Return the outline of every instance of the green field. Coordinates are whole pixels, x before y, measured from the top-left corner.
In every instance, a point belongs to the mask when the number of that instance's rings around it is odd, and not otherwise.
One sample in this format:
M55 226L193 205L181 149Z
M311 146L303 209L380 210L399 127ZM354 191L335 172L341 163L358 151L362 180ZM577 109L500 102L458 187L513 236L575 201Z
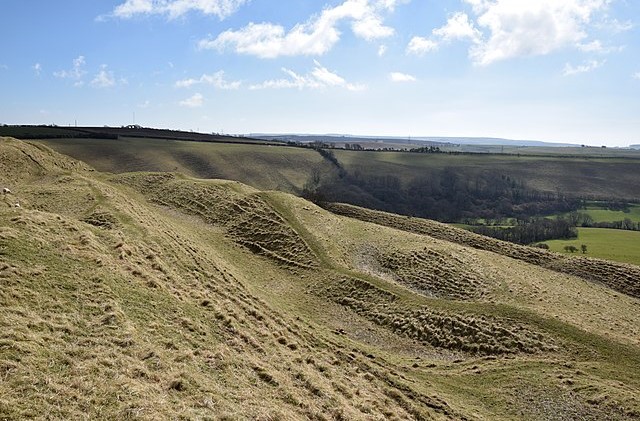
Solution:
M620 221L628 218L634 222L640 222L640 205L633 205L629 206L629 212L617 211L609 210L597 205L588 205L586 210L579 210L579 212L585 213L591 216L596 223L601 222L609 222Z
M565 253L564 247L568 245L572 245L579 249L582 244L587 245L588 249L587 256L640 265L640 232L634 231L594 228L578 228L579 238L575 240L554 240L546 242L553 251Z

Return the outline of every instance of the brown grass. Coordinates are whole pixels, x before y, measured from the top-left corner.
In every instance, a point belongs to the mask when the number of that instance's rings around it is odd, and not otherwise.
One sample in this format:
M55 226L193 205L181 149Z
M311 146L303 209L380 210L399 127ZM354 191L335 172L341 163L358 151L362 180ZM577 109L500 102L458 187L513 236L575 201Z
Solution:
M133 419L498 419L529 418L554 413L565 415L592 413L632 419L640 408L635 392L640 386L637 333L621 333L639 322L635 298L609 295L612 291L499 255L331 215L302 200L275 193L262 193L235 182L201 181L174 174L104 175L47 149L12 140L0 141L0 183L12 189L0 206L0 419L50 418ZM550 281L567 283L567 297L586 295L579 310L602 314L607 320L571 321L577 315L568 305L557 321L537 299L544 296L560 302L562 286L549 285ZM376 252L364 256L377 262L369 273L360 272L352 261L368 241ZM538 401L505 396L504 390L525 385L523 397L552 396L560 387L562 399L547 399L542 410ZM500 277L501 264L511 280ZM596 305L600 297L611 310ZM378 268L391 278L376 276ZM25 205L10 207L15 200Z

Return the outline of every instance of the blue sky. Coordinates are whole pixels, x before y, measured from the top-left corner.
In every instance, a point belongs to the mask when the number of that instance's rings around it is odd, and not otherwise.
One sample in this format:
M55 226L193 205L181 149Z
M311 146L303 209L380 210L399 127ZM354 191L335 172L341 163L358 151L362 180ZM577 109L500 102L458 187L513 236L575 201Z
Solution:
M3 0L0 6L0 124L119 125L135 123L147 126L229 133L335 133L364 135L501 137L618 146L640 142L640 2L634 0L99 0Z

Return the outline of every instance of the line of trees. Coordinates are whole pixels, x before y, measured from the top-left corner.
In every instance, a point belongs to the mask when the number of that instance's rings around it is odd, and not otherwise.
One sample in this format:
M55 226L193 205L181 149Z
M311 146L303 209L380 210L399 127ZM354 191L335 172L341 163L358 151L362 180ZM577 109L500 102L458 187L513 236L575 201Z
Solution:
M588 214L583 212L575 211L568 214L566 217L573 226L580 227L605 228L625 230L640 231L640 223L634 221L629 218L624 218L623 220L607 222L594 222L593 218Z
M577 229L567 220L563 218L554 219L540 218L536 218L526 223L507 228L487 226L482 226L474 227L473 232L502 240L525 245L555 239L570 239L577 238Z

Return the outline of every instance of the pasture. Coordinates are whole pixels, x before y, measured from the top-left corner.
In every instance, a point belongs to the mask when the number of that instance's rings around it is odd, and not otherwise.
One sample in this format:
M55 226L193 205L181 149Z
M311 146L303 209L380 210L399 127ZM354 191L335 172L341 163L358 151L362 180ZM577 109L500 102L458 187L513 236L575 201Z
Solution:
M552 251L563 253L570 254L564 250L564 246L575 246L579 251L582 244L587 245L587 257L593 257L633 264L640 265L640 232L634 231L594 228L578 228L578 238L573 240L554 240L546 242ZM581 253L578 251L576 255Z

